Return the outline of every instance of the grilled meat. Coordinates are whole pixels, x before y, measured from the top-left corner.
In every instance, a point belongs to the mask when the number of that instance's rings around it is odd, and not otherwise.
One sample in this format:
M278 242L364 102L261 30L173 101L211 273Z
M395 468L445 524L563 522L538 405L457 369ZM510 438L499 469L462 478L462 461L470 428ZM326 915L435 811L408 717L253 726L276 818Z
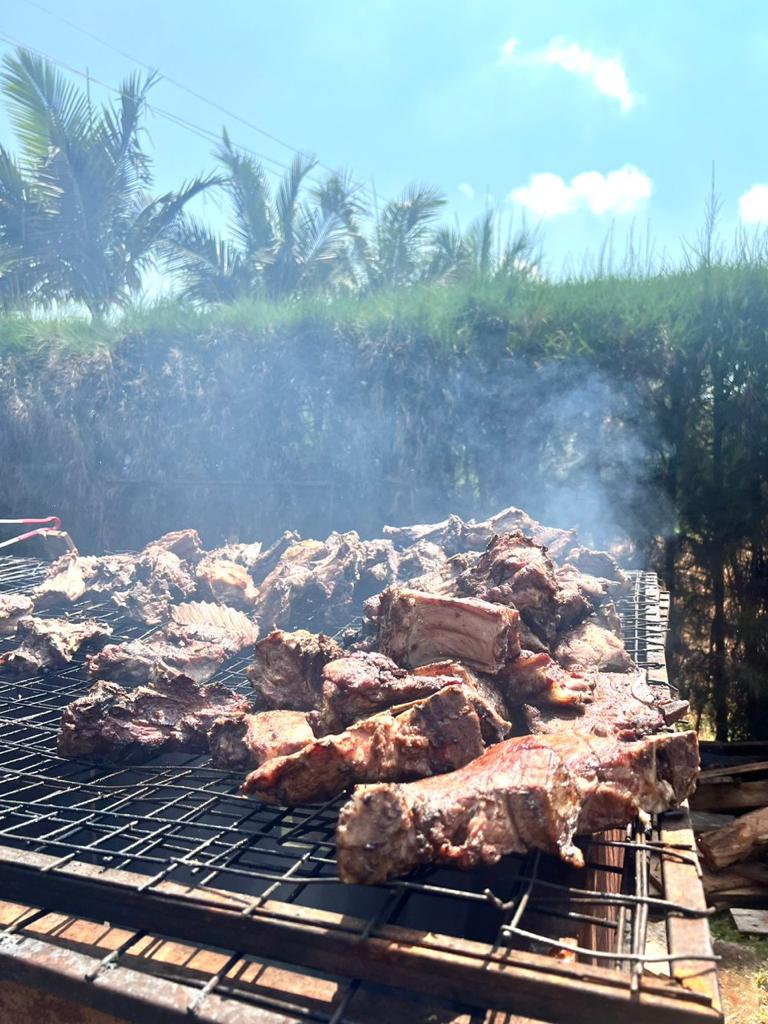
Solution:
M593 680L588 676L568 671L553 661L548 653L523 650L518 658L508 664L495 678L496 684L504 698L510 706L527 702L547 706L578 705L592 700Z
M528 736L507 740L488 749L481 757L452 773L409 783L359 786L341 811L337 831L338 872L343 882L376 883L431 862L466 869L494 864L505 854L535 849L557 854L577 867L583 864L582 852L573 844L573 835L626 825L638 812L658 812L680 803L693 789L698 769L698 743L694 732L655 736L631 743L563 731L549 736Z
M457 580L457 593L515 607L519 610L523 619L537 632L544 636L553 636L556 628L558 587L553 563L542 547L520 533L513 533L493 537L486 549L479 557Z
M386 711L358 723L342 733L319 739L293 754L268 761L245 778L242 791L267 803L293 805L332 798L354 783L378 780L412 779L450 770L478 756L483 750L479 719L463 688L449 686L424 699Z
M378 646L398 664L413 667L444 659L455 659L477 670L493 674L499 671L520 652L519 613L514 609L475 598L459 598L443 597L406 589L392 588L381 595L378 618Z
M257 695L256 703L261 707L300 710L311 710L319 706L322 690L322 672L327 663L343 655L343 650L334 640L323 634L314 634L304 630L289 632L275 630L256 644L254 664L245 672Z
M0 656L0 670L20 675L30 675L42 670L60 668L72 662L78 651L85 646L102 641L112 634L111 628L93 620L76 622L55 618L41 618L29 616L18 621L15 636L19 644L17 649Z
M305 712L285 710L273 710L233 717L227 716L218 719L213 723L209 735L209 747L214 767L230 770L252 770L270 759L294 753L316 739Z
M552 653L557 662L568 670L576 672L604 671L609 672L628 672L635 666L621 639L612 632L592 620L587 620L561 635Z
M189 636L198 639L208 639L221 644L229 655L234 655L255 642L258 636L258 626L243 612L230 607L207 602L189 602L172 607L171 612L173 623L184 628L185 633Z
M26 595L20 594L0 594L0 637L14 635L19 620L30 615L33 608L32 599Z
M221 643L207 639L200 640L186 632L185 627L171 626L146 640L134 640L107 645L99 652L86 659L89 674L100 679L120 681L125 684L156 680L170 674L183 674L197 683L203 683L212 677L228 656L227 650Z
M208 599L243 608L253 606L256 600L257 593L250 574L244 566L232 561L206 557L197 566L196 575L202 595Z
M188 567L172 550L156 544L147 546L136 561L133 582L126 590L112 592L112 602L129 617L147 625L156 625L168 619L170 615L171 605L185 600L194 594L197 584Z
M355 653L328 663L323 670L323 701L320 713L312 718L318 732L338 732L358 720L392 706L426 697L447 686L456 685L465 687L479 717L484 741L488 743L496 742L508 735L511 728L505 704L492 683L455 662L445 661L422 666L411 672L398 668L392 660L380 653Z
M528 733L547 734L564 731L572 731L599 736L616 736L623 740L637 739L645 735L657 732L686 713L689 704L684 701L661 701L647 683L644 671L629 673L596 673L591 678L593 685L590 703L577 705L562 705L554 707L533 707L525 704L522 709Z
M264 557L263 546L259 541L252 543L233 543L208 551L205 556L207 560L216 561L223 560L235 563L246 568L250 573L260 562Z
M113 682L98 680L87 694L67 706L62 714L57 746L59 754L64 757L91 757L129 763L140 763L158 754L175 752L202 753L208 750L208 734L214 722L224 716L241 716L250 710L248 701L221 685L202 686L185 676L157 677L152 686L141 686L129 692Z
M197 531L193 529L183 529L167 533L146 546L145 551L154 548L164 549L174 554L181 560L194 565L200 560L203 555L201 539Z
M89 582L96 575L99 561L96 557L81 556L74 552L68 552L49 566L44 581L36 587L32 594L35 605L38 609L55 608L74 603L86 594Z
M615 558L605 551L598 551L585 547L574 547L568 554L568 563L575 567L581 572L604 580L613 585L613 590L624 591L630 586L629 579L619 566Z

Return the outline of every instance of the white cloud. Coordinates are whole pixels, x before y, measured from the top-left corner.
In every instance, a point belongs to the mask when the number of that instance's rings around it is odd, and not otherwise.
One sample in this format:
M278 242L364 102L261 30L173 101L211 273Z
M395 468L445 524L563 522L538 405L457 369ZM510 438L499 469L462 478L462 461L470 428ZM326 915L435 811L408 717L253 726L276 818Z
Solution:
M474 198L475 194L475 190L470 184L466 183L460 183L457 187L464 197L470 200Z
M597 171L587 171L574 176L568 184L561 176L550 172L532 174L527 185L515 188L509 193L508 200L543 218L550 218L586 209L596 214L625 214L633 212L652 195L653 183L649 176L634 166L626 165L620 169L604 174Z
M762 184L756 184L739 197L739 211L741 220L747 223L763 223L768 222L768 185Z
M519 53L519 40L513 37L507 40L501 47L501 62L532 66L556 66L569 73L588 79L599 93L617 101L623 114L627 113L637 104L639 97L631 89L621 56L603 57L575 42L570 43L563 37L555 37L542 49L523 54Z

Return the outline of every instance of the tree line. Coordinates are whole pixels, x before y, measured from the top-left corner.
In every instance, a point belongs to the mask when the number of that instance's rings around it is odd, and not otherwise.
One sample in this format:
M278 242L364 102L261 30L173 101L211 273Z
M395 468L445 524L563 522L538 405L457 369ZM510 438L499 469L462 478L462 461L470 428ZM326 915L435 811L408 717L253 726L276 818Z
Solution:
M263 164L233 146L225 129L215 153L217 171L196 177L173 191L154 196L152 162L144 144L148 94L156 81L155 76L132 75L120 86L118 101L99 106L44 59L21 49L1 62L0 84L17 142L17 154L0 145L0 302L7 308L69 302L84 305L97 320L140 293L145 271L155 263L173 276L180 297L202 303L226 302L245 297L291 298L311 292L328 294L402 286L425 280L444 281L470 275L488 278L522 273L532 265L532 239L524 229L503 241L496 236L494 213L488 212L464 232L436 223L446 201L437 188L414 184L372 216L360 186L344 171L317 178L318 161L298 154L279 182L271 184ZM225 238L187 211L191 199L214 189L225 196L229 212L229 235Z

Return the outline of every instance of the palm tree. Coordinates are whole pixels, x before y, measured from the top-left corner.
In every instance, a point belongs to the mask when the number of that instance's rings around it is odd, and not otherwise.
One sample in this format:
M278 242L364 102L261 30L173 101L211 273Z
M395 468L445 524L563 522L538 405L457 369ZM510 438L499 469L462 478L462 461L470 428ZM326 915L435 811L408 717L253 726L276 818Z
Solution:
M365 211L357 198L357 190L349 178L340 174L332 175L308 194L310 201L303 198L305 184L317 161L297 154L273 193L263 166L247 154L236 150L225 131L216 155L224 170L223 184L230 204L230 242L194 218L186 216L177 223L166 251L167 266L181 278L183 296L204 303L230 300L243 296L285 297L320 288L353 287L363 255L364 241L357 219Z
M445 198L438 190L428 186L415 184L408 187L398 199L389 201L382 210L375 227L373 248L369 261L368 274L371 285L378 288L400 286L412 283L423 276L427 247L431 237L433 223L440 210L445 204Z
M83 302L94 318L102 318L112 305L124 302L141 287L143 274L188 201L218 180L200 176L178 190L154 198L148 193L152 183L150 162L141 145L141 121L146 108L146 97L156 78L132 76L122 85L118 102L95 109L88 95L65 79L50 63L22 49L4 59L0 83L19 145L18 159L0 146L0 301L7 306L21 299L42 303L58 300Z
M477 281L497 280L501 278L519 278L535 272L538 262L535 237L524 225L515 232L510 231L506 241L502 244L499 238L498 216L489 209L470 225L464 233L449 227L441 227L433 233L429 244L430 254L424 269L424 277L428 280L445 281L463 279L473 279Z

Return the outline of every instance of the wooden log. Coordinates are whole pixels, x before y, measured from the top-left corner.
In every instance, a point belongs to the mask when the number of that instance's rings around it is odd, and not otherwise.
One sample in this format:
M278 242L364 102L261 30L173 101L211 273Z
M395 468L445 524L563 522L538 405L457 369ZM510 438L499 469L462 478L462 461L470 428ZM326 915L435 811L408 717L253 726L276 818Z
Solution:
M731 914L738 931L744 934L759 935L764 935L768 936L768 911L764 911L752 909L733 909Z
M768 806L768 779L743 782L737 781L711 782L702 781L690 799L690 806L694 811L713 812L754 809Z
M715 830L725 826L736 820L734 815L699 811L692 811L690 817L693 830L697 834Z
M756 762L712 768L703 769L700 773L699 778L700 782L718 778L758 774L759 773L768 772L768 761L762 760Z
M699 847L708 866L717 870L758 855L762 850L768 848L768 808L764 808L744 815L732 823L714 831L702 834L698 839Z

